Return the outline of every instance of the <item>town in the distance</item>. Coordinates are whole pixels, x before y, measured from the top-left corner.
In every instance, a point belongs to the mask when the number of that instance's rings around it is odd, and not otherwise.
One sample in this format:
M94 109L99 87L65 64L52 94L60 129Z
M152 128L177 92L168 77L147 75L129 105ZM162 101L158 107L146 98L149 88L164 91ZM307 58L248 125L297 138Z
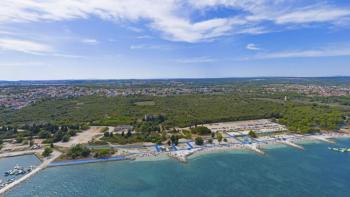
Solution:
M184 162L192 155L231 150L248 150L264 156L266 146L273 144L283 144L302 151L304 148L300 141L314 140L332 144L336 142L331 138L350 137L348 117L350 113L350 77L326 77L324 78L233 78L211 79L132 80L28 81L0 81L0 157L35 154L43 161L38 165L16 166L3 172L6 179L0 181L0 193L5 192L45 168L49 167L122 160L150 160L168 157ZM350 152L347 148L333 147L328 151Z

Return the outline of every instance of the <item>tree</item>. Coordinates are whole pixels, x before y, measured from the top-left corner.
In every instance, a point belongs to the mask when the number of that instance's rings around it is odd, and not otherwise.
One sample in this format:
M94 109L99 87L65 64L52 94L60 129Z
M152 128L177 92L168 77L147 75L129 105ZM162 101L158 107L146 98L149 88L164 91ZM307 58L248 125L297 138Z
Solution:
M30 140L29 143L29 147L32 147L34 145L34 141L32 140Z
M71 130L67 133L71 136L75 136L77 132L76 130Z
M222 142L223 138L222 134L218 132L217 135L217 139L219 142L220 144Z
M107 137L105 138L110 137L110 133L107 131L105 132L104 133L104 137Z
M55 133L53 137L53 142L57 142L61 141L64 135L65 134L61 131L59 131Z
M204 141L202 137L198 137L196 138L195 139L195 144L200 146L204 144Z
M68 142L70 138L70 136L68 135L64 135L62 139L62 142Z
M79 157L87 157L89 156L91 152L88 148L81 145L82 144L78 144L74 146L68 151L68 156L69 156L73 159L75 159Z
M129 130L126 135L127 138L131 137L132 134L130 130Z
M100 150L96 150L95 154L94 152L94 157L97 158L107 158L111 156L114 152L113 150L107 149L102 149Z
M17 136L16 139L16 143L22 143L24 139L22 136Z
M196 133L200 135L207 135L211 134L211 130L209 128L202 126L198 126L196 127L191 129L193 133Z
M42 154L43 157L47 157L50 156L53 151L51 148L47 147L48 148L45 148L44 152Z
M211 144L213 143L213 139L208 139L208 143Z
M257 138L257 136L256 131L255 133L252 129L250 132L249 130L249 136L253 138Z
M172 135L170 139L172 144L177 145L178 145L178 142L179 140L177 135Z

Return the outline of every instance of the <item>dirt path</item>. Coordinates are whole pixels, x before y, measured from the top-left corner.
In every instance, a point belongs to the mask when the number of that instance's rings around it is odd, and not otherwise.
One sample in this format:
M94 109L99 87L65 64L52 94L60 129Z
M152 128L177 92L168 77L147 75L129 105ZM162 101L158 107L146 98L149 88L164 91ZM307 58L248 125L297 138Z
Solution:
M71 137L69 142L64 142L66 143L61 142L55 143L55 145L67 148L71 147L73 145L78 144L82 144L87 143L95 137L101 136L104 134L100 131L105 127L101 126L94 126L89 129L77 134L76 136Z

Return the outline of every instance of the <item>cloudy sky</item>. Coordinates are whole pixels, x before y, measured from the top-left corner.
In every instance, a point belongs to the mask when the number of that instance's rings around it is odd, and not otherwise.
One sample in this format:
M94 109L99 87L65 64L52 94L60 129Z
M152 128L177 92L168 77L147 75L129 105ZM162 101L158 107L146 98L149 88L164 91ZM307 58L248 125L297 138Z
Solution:
M350 1L345 0L171 0L23 0L0 0L0 80L51 79L95 79L162 78L216 77L283 76L319 76L350 75Z

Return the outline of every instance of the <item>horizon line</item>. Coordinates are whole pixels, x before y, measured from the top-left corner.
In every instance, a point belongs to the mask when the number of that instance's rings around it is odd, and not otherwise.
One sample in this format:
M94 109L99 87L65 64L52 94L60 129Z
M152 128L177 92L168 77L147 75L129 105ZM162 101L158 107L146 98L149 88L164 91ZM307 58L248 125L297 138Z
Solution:
M248 79L269 78L350 78L350 75L343 75L345 76L337 75L331 75L329 76L262 76L232 77L184 77L164 78L113 78L84 78L78 79L80 78L74 79L29 79L9 80L0 80L0 82L18 82L39 81L96 81L123 80L176 80L197 79Z

